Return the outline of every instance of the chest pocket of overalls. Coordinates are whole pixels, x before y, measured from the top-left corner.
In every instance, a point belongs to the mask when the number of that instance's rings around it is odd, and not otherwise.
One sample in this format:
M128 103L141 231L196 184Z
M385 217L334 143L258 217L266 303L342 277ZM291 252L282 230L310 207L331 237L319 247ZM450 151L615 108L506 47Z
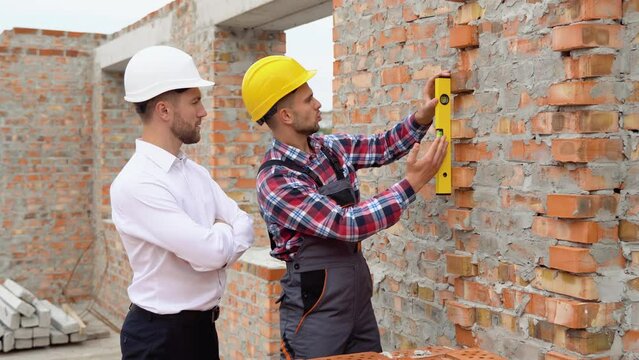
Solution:
M318 183L319 189L319 193L328 197L335 201L339 205L343 207L354 205L358 200L358 196L349 179L344 177L343 172L336 157L334 157L331 151L323 147L320 149L328 159L336 175L337 180L321 186Z

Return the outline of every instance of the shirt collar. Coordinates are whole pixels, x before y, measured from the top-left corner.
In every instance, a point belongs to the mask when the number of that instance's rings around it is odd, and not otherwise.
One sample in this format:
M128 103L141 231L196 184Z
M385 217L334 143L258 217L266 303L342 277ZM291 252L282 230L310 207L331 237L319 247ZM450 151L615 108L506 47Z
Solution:
M272 148L276 153L280 153L283 157L303 164L307 164L311 159L312 155L304 152L297 148L286 144L276 139L273 140ZM309 144L314 150L315 154L318 154L321 148L320 142L312 135L309 139Z
M186 154L180 150L177 157L162 148L141 139L136 139L136 152L147 157L160 167L163 171L168 172L177 159L183 161L187 159Z

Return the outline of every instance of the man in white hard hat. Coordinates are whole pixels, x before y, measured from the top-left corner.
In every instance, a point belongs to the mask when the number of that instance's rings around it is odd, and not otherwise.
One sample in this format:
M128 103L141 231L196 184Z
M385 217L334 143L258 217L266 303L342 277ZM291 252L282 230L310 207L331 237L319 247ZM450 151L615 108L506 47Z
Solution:
M128 289L131 305L121 331L122 359L219 359L219 351L215 321L219 314L219 303L225 287L225 270L254 242L252 218L238 207L236 203L225 194L206 169L189 159L180 149L183 144L194 144L200 140L200 126L207 113L202 105L200 88L212 86L212 82L201 78L191 56L176 48L165 46L153 46L137 52L129 62L124 74L125 100L133 103L142 120L142 137L136 140L135 152L111 185L112 218L126 250L133 273L132 282Z
M321 104L315 99L307 81L315 75L315 71L306 70L293 58L278 55L263 58L254 63L243 76L242 97L252 120L260 124L266 123L273 134L273 143L266 153L257 175L257 191L260 212L266 223L271 242L272 256L286 262L287 271L281 280L280 317L281 359L306 358L382 350L378 328L371 302L372 286L369 268L359 246L360 242L374 234L395 224L422 188L436 173L443 161L448 144L444 137L437 138L423 156L418 156L420 142L430 127L438 101L434 96L434 77L426 83L424 102L413 113L384 133L367 136L343 134L318 135ZM367 200L360 200L357 170L389 164L407 155L405 178ZM442 72L435 77L450 77L449 72Z

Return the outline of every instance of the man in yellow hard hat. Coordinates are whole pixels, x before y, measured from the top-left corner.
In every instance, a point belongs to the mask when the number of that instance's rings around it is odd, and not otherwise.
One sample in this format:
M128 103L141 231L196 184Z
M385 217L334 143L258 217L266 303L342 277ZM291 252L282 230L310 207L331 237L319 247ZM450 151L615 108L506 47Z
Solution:
M252 218L227 196L211 177L208 170L189 159L181 149L182 144L194 144L200 140L200 126L207 113L202 104L200 87L211 87L213 83L201 78L191 56L179 49L167 46L152 46L139 51L130 60L124 73L125 101L133 102L142 122L142 137L135 142L135 152L111 185L112 218L127 253L134 274L128 293L132 304L122 327L121 340L122 359L219 359L218 341L215 322L219 314L219 303L225 287L225 270L254 242Z
M266 223L271 240L272 256L287 262L287 271L281 280L282 290L280 302L281 358L310 358L341 354L381 350L379 333L371 302L372 284L369 270L358 243L376 233L395 224L418 192L436 173L444 158L447 144L443 137L437 138L422 157L418 156L420 140L424 137L432 121L437 100L434 96L434 78L427 81L424 105L385 133L368 136L339 134L322 136L318 134L321 104L315 99L307 81L315 75L315 71L308 71L292 58L284 56L268 56L254 63L245 74L242 85L242 97L252 120L260 124L267 124L273 134L272 146L267 151L257 176L257 191L260 212ZM405 178L368 200L361 201L356 173L358 169L382 166L402 157L408 154ZM449 73L443 72L435 77L448 77Z

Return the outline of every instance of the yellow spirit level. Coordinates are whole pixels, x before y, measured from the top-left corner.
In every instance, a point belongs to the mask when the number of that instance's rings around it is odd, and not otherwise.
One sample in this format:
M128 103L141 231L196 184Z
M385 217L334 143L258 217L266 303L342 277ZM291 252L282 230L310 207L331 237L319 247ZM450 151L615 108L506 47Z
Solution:
M452 104L451 89L451 78L435 78L435 96L439 99L439 103L435 107L435 128L437 137L444 136L448 143L444 160L436 175L436 181L435 188L436 194L451 194L452 187L451 154L452 145L451 136L451 108Z

